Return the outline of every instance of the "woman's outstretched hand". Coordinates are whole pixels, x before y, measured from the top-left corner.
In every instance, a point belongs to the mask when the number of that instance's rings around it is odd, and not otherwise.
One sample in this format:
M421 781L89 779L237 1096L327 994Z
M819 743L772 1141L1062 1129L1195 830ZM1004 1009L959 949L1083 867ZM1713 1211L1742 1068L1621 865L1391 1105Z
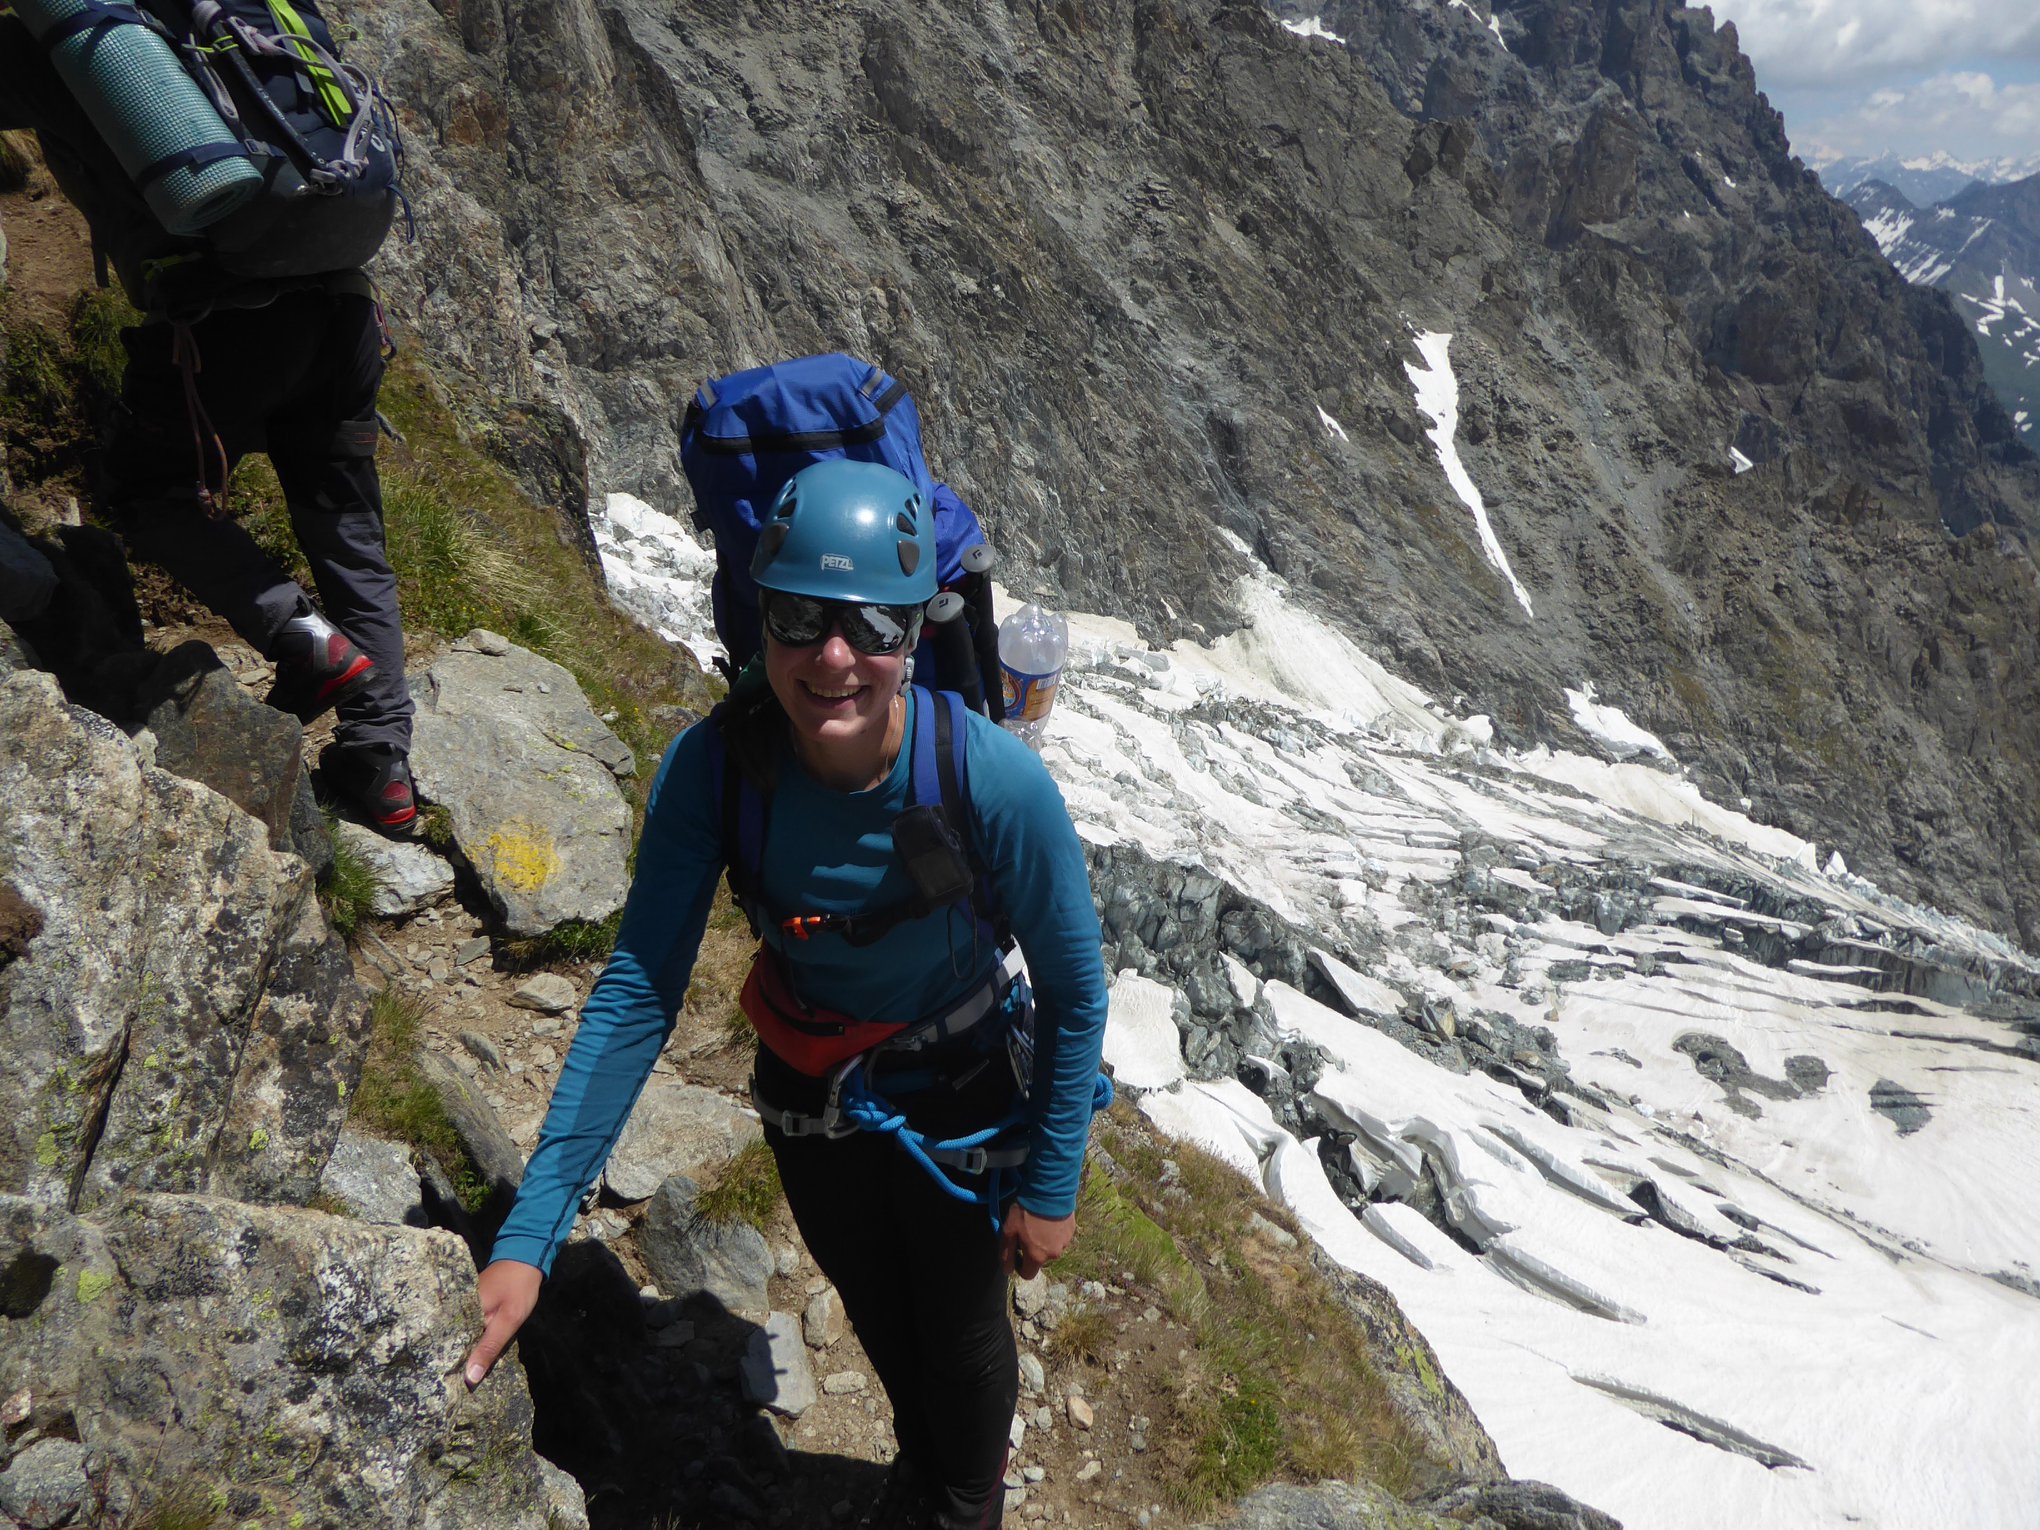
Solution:
M544 1277L538 1268L518 1261L496 1260L489 1264L478 1277L478 1293L484 1317L484 1331L467 1358L463 1375L470 1390L479 1385L535 1307Z
M1005 1268L1023 1279L1030 1279L1066 1251L1073 1237L1075 1225L1075 1213L1059 1218L1048 1218L1030 1212L1016 1204L1008 1212L1002 1231L1002 1259Z

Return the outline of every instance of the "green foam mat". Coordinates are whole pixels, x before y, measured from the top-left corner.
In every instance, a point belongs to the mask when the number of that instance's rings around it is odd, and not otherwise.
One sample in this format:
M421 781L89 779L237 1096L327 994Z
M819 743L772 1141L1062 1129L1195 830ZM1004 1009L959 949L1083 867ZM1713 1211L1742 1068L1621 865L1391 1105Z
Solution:
M130 177L174 154L235 139L233 134L163 39L143 25L117 23L74 34L52 50L52 63ZM142 189L145 199L169 233L192 234L230 214L261 190L261 174L245 155L169 172ZM14 10L37 36L85 8L80 0L15 0Z

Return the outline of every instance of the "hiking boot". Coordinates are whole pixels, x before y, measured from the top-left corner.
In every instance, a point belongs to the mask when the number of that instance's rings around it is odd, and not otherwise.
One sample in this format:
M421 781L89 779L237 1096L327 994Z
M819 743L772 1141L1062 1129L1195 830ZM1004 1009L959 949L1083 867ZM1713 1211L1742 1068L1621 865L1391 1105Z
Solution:
M360 693L367 685L375 668L373 660L342 632L314 611L289 620L272 645L269 657L276 666L276 678L267 698L267 704L309 723L342 700Z
M371 825L390 835L404 836L413 832L418 815L413 783L406 756L394 747L375 745L347 747L336 743L327 747L320 755L319 769L328 791L349 801L363 813Z

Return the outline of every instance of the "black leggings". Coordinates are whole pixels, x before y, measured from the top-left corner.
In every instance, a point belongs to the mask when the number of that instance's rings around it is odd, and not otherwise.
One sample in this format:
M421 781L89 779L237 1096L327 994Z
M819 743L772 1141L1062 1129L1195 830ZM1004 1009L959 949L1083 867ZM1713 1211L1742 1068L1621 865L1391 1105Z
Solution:
M931 1485L945 1524L978 1530L1001 1522L1009 1432L1018 1394L1017 1348L1007 1309L1008 1280L1000 1259L1000 1240L986 1208L950 1199L891 1137L860 1133L833 1141L818 1137L789 1138L768 1124L766 1131L795 1220L811 1254L835 1287L890 1400L900 1450Z

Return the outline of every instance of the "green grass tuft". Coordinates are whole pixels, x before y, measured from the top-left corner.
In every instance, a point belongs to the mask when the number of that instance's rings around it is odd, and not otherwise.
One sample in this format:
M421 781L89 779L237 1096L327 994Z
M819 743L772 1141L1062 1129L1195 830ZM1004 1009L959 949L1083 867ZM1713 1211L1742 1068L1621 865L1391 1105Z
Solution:
M716 1227L747 1224L763 1232L784 1198L776 1164L770 1149L763 1141L752 1141L725 1162L713 1182L703 1188L696 1202L696 1215L705 1223Z
M72 370L79 384L100 402L109 402L119 396L127 355L121 332L141 322L141 315L117 288L82 291L74 300L70 315L70 343Z
M500 970L515 973L567 964L604 961L613 950L620 931L622 913L620 909L600 921L570 920L539 936L503 940L499 952Z
M335 819L329 811L326 816L333 852L333 864L320 891L332 928L344 937L350 937L372 917L373 900L382 885L373 867L352 843L334 830Z
M458 848L451 813L443 804L426 804L421 808L419 837L422 842L441 855L446 855Z
M121 1530L227 1530L229 1522L222 1496L215 1490L194 1481L187 1481L172 1487L164 1496L155 1498L134 1516L124 1521Z
M40 160L32 135L21 131L0 131L0 193L11 193L25 190L32 184Z
M1110 1354L1115 1334L1113 1322L1107 1313L1089 1308L1077 1308L1064 1315L1049 1334L1044 1347L1050 1359L1060 1365L1082 1364L1098 1365Z
M26 423L53 424L70 418L73 408L72 386L63 338L43 323L27 321L9 328L4 369L5 405L9 415Z
M351 1120L381 1135L401 1141L431 1156L447 1172L468 1211L479 1211L489 1189L461 1147L456 1130L437 1091L419 1075L414 1059L420 1043L424 1011L419 1001L388 987L376 994L371 1005L371 1036L351 1113Z

